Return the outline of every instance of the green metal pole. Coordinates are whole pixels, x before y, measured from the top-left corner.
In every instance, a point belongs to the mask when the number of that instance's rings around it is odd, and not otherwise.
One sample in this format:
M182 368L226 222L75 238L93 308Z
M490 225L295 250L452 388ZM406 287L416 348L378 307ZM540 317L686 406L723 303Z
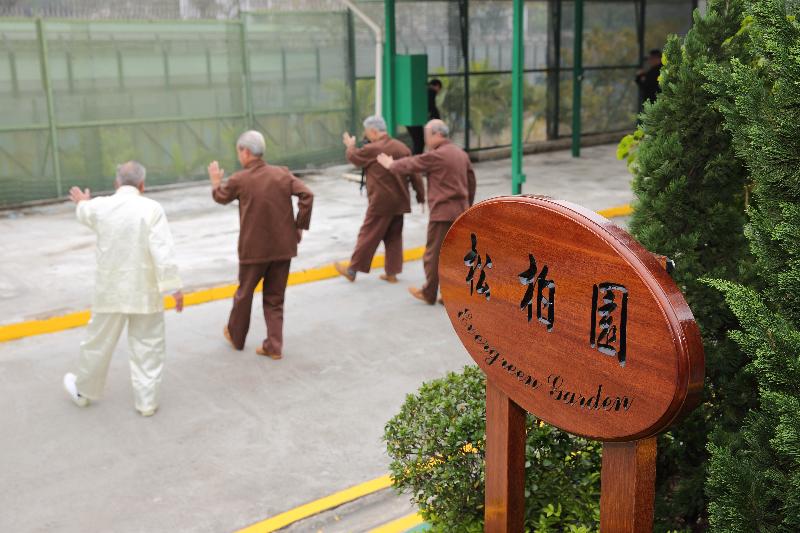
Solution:
M62 197L62 188L61 173L59 155L59 146L52 88L49 69L48 60L47 44L43 20L40 16L36 21L37 36L39 47L41 71L42 78L45 91L50 134L51 141L53 166L56 183L57 195Z
M395 25L395 0L385 0L384 5L385 9L384 44L383 100L382 105L384 118L386 122L389 135L396 136L395 107L395 64L396 48Z
M469 151L471 148L471 114L470 91L471 84L470 77L470 68L471 70L470 57L469 22L469 0L460 0L459 6L461 37L462 54L464 65L464 107L465 125L464 138L465 150Z
M572 117L572 157L580 157L581 125L581 105L583 70L582 58L583 30L583 19L584 5L583 0L575 0L574 7L574 33L573 62L573 94Z
M254 128L255 121L253 111L251 77L249 55L247 47L247 16L245 12L240 12L240 43L242 51L242 64L244 80L244 103L246 119L246 127L250 129Z
M522 194L522 184L527 179L522 171L523 141L523 131L524 109L523 105L524 75L524 53L523 34L524 0L513 0L513 40L512 73L512 194Z
M356 69L356 59L355 36L354 20L352 11L348 8L347 13L347 36L348 72L348 83L350 91L350 105L349 128L351 135L356 135L357 121L357 92Z

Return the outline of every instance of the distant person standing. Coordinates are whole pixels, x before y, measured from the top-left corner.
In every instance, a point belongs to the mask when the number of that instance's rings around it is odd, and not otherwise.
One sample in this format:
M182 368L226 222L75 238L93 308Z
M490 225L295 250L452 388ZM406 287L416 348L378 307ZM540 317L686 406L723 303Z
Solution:
M208 171L212 186L212 197L218 203L225 204L239 200L240 231L238 245L239 267L239 286L235 294L228 323L223 332L225 337L236 350L243 350L249 328L254 290L263 279L263 308L268 336L257 349L255 353L277 360L282 358L283 340L283 315L285 295L291 260L296 254L303 230L309 229L313 200L313 194L306 185L285 167L272 166L263 161L265 142L262 134L256 131L247 131L240 136L236 145L238 159L243 168L223 182L224 172L216 161L211 162ZM295 215L291 196L299 197L297 215Z
M428 151L423 154L396 160L390 154L379 154L376 161L396 175L407 175L411 173L425 173L428 181L427 193L430 216L428 226L426 247L423 259L426 278L426 283L421 289L412 287L408 290L414 297L431 305L436 304L439 284L438 269L439 253L446 234L456 218L469 208L474 202L476 187L475 175L468 154L449 140L449 128L442 120L435 119L428 122L424 129L425 141Z
M655 102L657 95L660 91L659 82L660 71L662 67L662 55L661 50L655 49L650 51L644 67L637 72L635 80L639 88L640 96L640 110L646 101Z
M127 326L130 354L130 367L135 407L142 416L152 416L158 408L158 395L166 352L163 298L162 293L173 293L177 311L181 313L183 306L182 286L174 256L173 242L164 210L158 203L143 196L146 171L142 165L132 160L118 167L115 183L116 193L110 196L90 199L90 191L72 187L70 197L77 205L76 214L79 221L94 231L97 237L96 253L97 267L91 318L81 345L77 372L64 375L63 384L73 402L82 408L102 396L111 358L123 329Z
M362 122L369 143L358 149L354 137L345 132L343 136L348 161L365 170L368 207L349 266L336 262L335 269L351 282L355 281L358 272L368 273L378 245L383 241L385 249L385 273L379 278L390 283L396 283L398 274L402 271L403 257L402 233L405 213L411 212L409 183L414 187L418 204L423 204L425 200L424 184L418 174L396 175L379 164L376 159L379 154L386 153L397 159L407 157L412 154L405 144L389 136L384 119L378 116L370 116Z
M437 98L443 86L441 80L437 79L433 79L429 81L428 88L428 116L429 120L437 119L441 119L440 111L437 106Z
M433 79L429 81L427 89L428 101L428 120L437 119L442 119L438 108L436 100L442 88L442 82L438 79ZM423 126L407 126L407 130L412 140L412 154L417 155L423 153L425 145L424 138L424 130Z

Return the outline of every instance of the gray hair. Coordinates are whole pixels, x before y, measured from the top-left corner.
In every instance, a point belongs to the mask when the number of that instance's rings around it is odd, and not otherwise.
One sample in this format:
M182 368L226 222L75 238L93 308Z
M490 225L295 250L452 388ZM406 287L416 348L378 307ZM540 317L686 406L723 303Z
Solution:
M117 168L116 178L120 186L130 186L137 187L146 180L146 170L143 165L136 161L128 161L128 162L118 165Z
M387 132L387 126L385 120L381 117L376 115L372 115L363 120L363 127L366 129L370 128L380 132Z
M247 149L255 156L262 156L265 151L265 141L263 136L260 132L253 130L249 130L240 135L237 141L237 148Z
M440 121L436 121L430 125L430 129L431 133L437 133L444 137L449 137L449 128L444 122Z

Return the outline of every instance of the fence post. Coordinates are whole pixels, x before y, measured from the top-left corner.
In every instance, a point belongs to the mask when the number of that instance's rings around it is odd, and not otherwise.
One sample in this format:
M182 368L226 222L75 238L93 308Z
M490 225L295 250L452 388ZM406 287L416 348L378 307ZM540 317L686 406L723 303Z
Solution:
M469 13L468 8L469 4L469 0L459 0L458 4L459 14L459 21L462 59L463 63L464 101L464 149L469 151L471 147L470 140L470 123L471 119L470 106L470 54L469 31Z
M572 118L572 157L580 157L581 129L581 106L583 71L582 57L583 31L583 17L584 9L583 0L575 0L574 9L574 29L573 70L573 95Z
M255 124L253 111L252 92L250 64L249 55L247 47L247 14L240 11L240 42L242 53L242 63L244 82L244 103L246 118L246 129L253 129Z
M357 92L356 69L356 52L355 37L354 20L352 11L349 8L346 13L347 31L348 74L348 83L350 90L350 106L349 129L351 135L357 135L356 131L357 125Z
M523 101L524 81L524 57L523 34L524 0L513 0L513 42L512 65L512 194L520 194L526 178L522 170L524 109Z
M396 136L395 105L396 96L395 91L395 79L394 75L395 69L396 46L395 23L395 0L384 0L384 7L385 22L384 27L384 36L385 40L384 49L383 95L383 113L389 135Z
M46 100L52 151L53 168L55 176L57 195L61 198L62 192L61 171L59 157L59 146L55 112L49 68L47 46L43 20L41 17L36 17L36 24L37 38L39 47L41 74L46 96Z

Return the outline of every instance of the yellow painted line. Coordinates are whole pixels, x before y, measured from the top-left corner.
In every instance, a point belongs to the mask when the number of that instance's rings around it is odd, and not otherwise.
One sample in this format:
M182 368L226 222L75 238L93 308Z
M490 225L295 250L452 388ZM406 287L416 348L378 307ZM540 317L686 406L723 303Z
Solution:
M270 533L293 523L363 497L370 494L391 487L391 481L390 476L386 475L344 490L293 509L240 530L236 533Z
M77 312L45 319L16 323L0 326L0 341L5 341L17 339L25 337L50 333L83 326L87 324L90 318L90 311L81 311Z
M633 207L629 204L622 205L613 207L597 211L598 214L607 218L611 218L628 216L633 213Z
M36 320L0 325L0 342L15 340L27 337L51 333L84 326L88 324L91 314L89 310L86 310L40 320ZM200 290L185 294L184 303L186 307L232 298L237 288L236 283L223 286ZM334 278L339 276L332 263L324 266L289 273L288 285L299 285ZM403 252L404 261L413 261L421 259L424 253L424 247L409 248ZM373 269L383 267L385 262L385 255L379 254L374 257L372 264ZM173 309L175 305L174 299L170 296L164 296L164 303L165 309ZM262 291L262 284L258 284L256 291Z
M91 315L88 309L59 316L43 319L0 325L0 342L15 340L27 337L51 333L84 326L88 323ZM189 306L199 305L204 303L231 298L237 289L237 285L231 284L223 286L200 290L185 294L184 305ZM334 278L339 276L332 264L319 267L290 273L288 285L299 285ZM627 216L632 213L632 207L628 204L598 211L599 214L608 218ZM404 250L403 254L404 262L413 261L421 259L424 253L424 246ZM374 257L372 264L372 268L379 268L385 265L385 256L381 254ZM173 309L175 305L174 299L170 296L164 296L164 304L166 309ZM256 290L261 291L260 283Z
M417 513L414 513L388 523L382 526L372 529L367 533L403 533L411 528L415 527L423 523L424 519Z

